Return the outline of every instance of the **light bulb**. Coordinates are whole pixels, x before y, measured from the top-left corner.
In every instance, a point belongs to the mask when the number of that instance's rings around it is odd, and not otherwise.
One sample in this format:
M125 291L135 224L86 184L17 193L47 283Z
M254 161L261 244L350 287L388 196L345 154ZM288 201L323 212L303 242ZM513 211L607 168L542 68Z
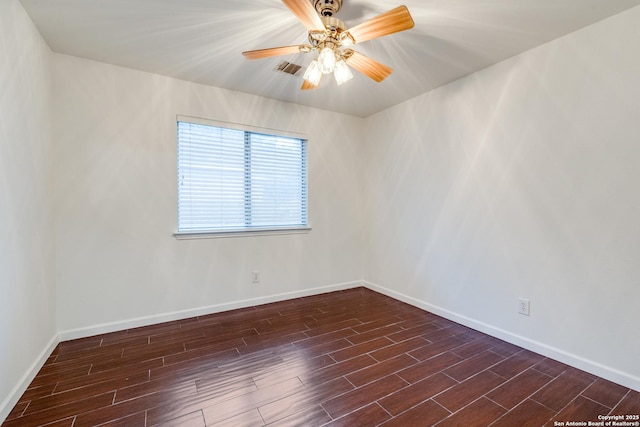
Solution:
M319 86L318 85L322 76L322 73L318 61L314 60L308 67L303 76L303 79L315 86Z
M341 85L346 82L353 78L353 74L351 72L349 67L343 59L342 59L335 63L334 76L338 85Z
M335 64L335 56L333 51L330 47L326 47L321 50L317 60L319 64L321 73L328 74L333 72Z

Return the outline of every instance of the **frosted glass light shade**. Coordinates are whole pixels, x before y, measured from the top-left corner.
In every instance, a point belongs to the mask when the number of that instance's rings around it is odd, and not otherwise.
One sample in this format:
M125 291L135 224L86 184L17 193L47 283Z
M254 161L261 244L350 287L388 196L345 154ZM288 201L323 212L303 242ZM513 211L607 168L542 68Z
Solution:
M330 48L326 47L321 50L317 60L320 67L320 71L324 74L328 74L333 72L335 64L335 56L333 50Z
M335 65L334 72L334 76L338 85L340 85L348 81L353 78L353 75L345 61L341 59Z
M322 72L321 72L319 64L317 60L313 60L303 75L303 79L307 81L316 87L318 85L322 76Z

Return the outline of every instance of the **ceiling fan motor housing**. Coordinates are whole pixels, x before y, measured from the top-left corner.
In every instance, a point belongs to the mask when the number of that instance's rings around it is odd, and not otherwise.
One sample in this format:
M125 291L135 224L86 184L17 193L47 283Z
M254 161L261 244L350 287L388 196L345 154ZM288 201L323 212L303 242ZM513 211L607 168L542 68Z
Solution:
M340 9L342 4L342 0L313 0L314 7L320 15L324 17L329 17L335 15Z

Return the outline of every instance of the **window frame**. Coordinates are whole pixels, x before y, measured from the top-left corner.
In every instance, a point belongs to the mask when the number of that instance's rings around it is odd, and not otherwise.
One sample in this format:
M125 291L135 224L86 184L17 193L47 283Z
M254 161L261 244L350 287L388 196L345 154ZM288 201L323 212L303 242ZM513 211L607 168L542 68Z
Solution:
M175 123L176 159L175 163L176 189L176 229L173 235L177 240L188 239L200 239L257 236L273 235L306 234L311 230L309 214L308 169L308 138L304 134L276 129L265 128L235 123L212 120L188 116L177 115ZM293 225L281 226L256 227L220 229L194 230L186 230L180 231L178 227L179 221L179 190L180 182L178 156L179 151L178 130L179 122L189 123L223 128L240 131L272 136L299 139L303 141L305 153L304 159L305 163L304 167L305 171L304 180L306 195L306 225L297 226ZM245 198L247 196L245 188Z

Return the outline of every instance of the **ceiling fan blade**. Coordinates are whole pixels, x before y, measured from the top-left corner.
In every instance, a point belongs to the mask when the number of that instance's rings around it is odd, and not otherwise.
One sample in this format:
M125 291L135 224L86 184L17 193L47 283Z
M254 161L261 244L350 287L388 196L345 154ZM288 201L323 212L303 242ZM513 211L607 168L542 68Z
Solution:
M350 57L346 60L347 64L377 82L381 82L393 72L391 68L360 53L353 51Z
M406 6L400 6L391 10L358 25L348 30L353 37L356 43L359 43L398 32L413 28L414 22Z
M308 30L324 30L324 25L315 8L309 0L281 0Z
M301 87L301 90L310 90L318 88L318 86L314 85L306 80L303 79L303 83Z
M294 46L288 46L271 48L255 50L250 51L246 51L242 53L247 59L251 60L264 58L283 55L299 53L300 52L300 48L299 44Z

